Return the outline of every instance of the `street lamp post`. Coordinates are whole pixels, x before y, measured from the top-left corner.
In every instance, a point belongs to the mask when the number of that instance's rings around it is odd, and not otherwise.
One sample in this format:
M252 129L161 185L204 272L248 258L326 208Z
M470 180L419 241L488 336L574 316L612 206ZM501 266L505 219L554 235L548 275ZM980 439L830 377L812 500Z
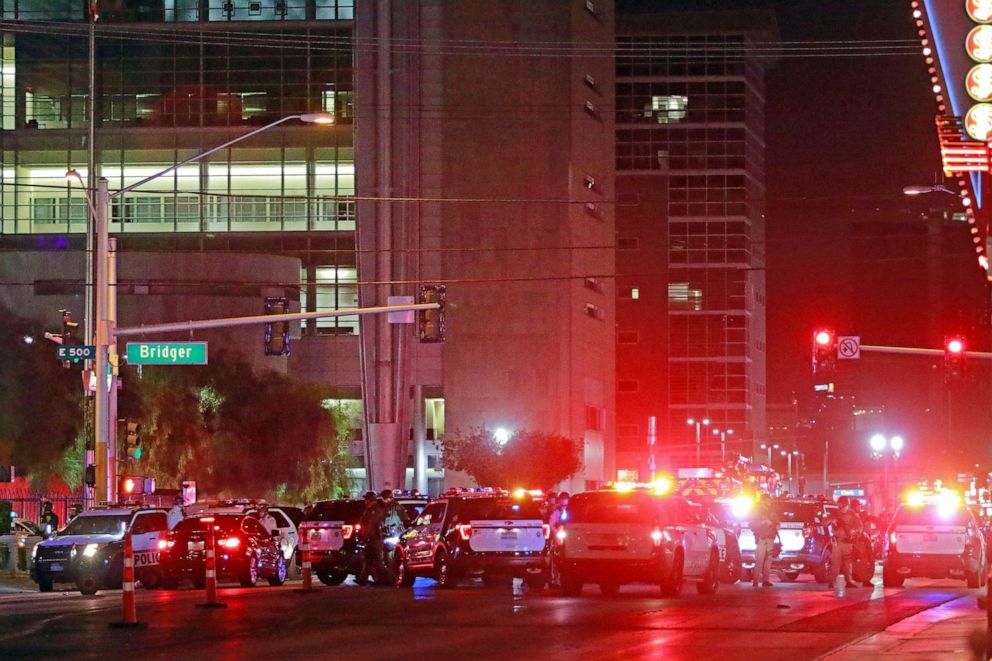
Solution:
M698 467L701 463L701 426L708 426L710 422L708 418L704 418L697 420L693 418L687 419L687 424L691 426L695 426L696 452L696 463Z
M779 444L761 444L759 449L763 449L767 450L768 464L769 468L773 468L772 459L772 453L774 449L778 449L780 447Z
M882 461L882 483L881 488L883 509L888 505L891 488L890 472L894 462L903 451L905 443L903 438L898 435L887 438L881 433L870 436L869 443L873 458Z
M186 165L199 161L221 150L289 121L296 120L311 124L330 125L336 123L333 114L320 112L290 115L253 130L166 168L131 185L110 193L106 177L98 177L95 200L87 189L87 199L94 221L93 226L96 260L95 299L94 303L96 359L94 367L97 385L94 397L95 402L96 478L95 500L104 496L108 502L116 502L116 438L114 421L110 419L110 412L116 410L117 388L117 360L114 327L116 323L116 290L111 294L109 275L112 269L110 262L109 213L111 201ZM82 181L78 173L71 169L67 174L67 180ZM112 367L112 375L108 378L108 367Z
M727 435L733 435L733 429L728 429L724 430L718 429L713 429L713 435L720 435L721 447L721 466L726 466L726 439Z

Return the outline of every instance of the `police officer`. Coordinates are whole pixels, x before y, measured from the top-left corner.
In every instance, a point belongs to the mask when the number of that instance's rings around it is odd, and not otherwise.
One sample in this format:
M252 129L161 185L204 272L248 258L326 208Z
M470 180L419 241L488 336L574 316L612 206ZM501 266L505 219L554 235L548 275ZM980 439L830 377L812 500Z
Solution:
M755 561L752 580L753 587L772 587L773 585L770 579L775 541L778 535L778 520L771 506L771 499L768 493L761 493L759 505L751 525L756 542Z
M53 510L53 505L51 501L45 501L43 508L43 513L40 522L44 537L48 538L58 530L59 526L59 519Z
M567 508L570 498L570 494L564 491L559 493L557 499L558 507L550 513L549 521L552 532L557 531L563 520L563 514Z
M403 533L410 525L410 519L406 510L395 498L393 491L389 489L383 489L380 494L383 505L384 533L385 537L396 537Z
M82 513L83 508L82 504L74 503L71 508L67 523L70 522Z
M853 543L863 530L862 521L855 511L851 508L850 499L846 496L842 496L838 501L838 509L828 520L828 525L832 528L833 536L830 573L828 584L829 589L833 589L838 574L842 574L845 580L846 586L850 588L858 587L852 578Z
M373 491L367 491L364 497L366 507L360 520L362 539L364 545L363 560L360 574L355 581L363 585L367 583L370 576L377 585L383 585L385 581L385 569L383 563L383 540L384 504Z

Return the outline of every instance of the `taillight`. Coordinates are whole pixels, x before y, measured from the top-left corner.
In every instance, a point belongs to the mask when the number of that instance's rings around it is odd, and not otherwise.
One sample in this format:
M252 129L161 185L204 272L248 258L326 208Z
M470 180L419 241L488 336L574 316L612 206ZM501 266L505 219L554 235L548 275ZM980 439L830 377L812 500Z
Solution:
M218 545L225 548L230 549L237 549L240 545L240 539L237 537L230 537L218 541Z
M162 539L158 541L158 550L162 551L170 549L175 545L175 541Z
M650 536L655 546L660 546L663 538L663 534L661 530L656 529L651 532Z
M548 524L543 524L542 526L544 538L545 540L549 540L551 535L551 526Z
M354 526L349 524L345 524L341 527L343 539L347 540L351 538L354 531L357 526Z
M559 529L556 533L556 538L559 544L563 544L567 536L567 532L563 529Z
M470 524L459 524L457 526L458 532L462 540L468 541L470 539L472 532L472 528Z

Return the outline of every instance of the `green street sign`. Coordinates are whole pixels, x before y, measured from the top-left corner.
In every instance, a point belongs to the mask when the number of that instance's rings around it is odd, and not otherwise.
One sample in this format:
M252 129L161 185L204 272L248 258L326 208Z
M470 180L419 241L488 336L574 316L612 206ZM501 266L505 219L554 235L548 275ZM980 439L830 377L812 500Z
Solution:
M142 342L140 343L128 343L126 349L127 362L132 365L207 365L207 342Z

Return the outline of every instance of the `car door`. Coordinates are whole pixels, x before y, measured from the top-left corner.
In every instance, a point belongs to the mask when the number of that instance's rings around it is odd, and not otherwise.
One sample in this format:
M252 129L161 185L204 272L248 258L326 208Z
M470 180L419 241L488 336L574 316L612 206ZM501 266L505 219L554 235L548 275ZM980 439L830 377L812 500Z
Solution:
M705 572L709 561L709 539L705 527L691 506L683 498L675 496L672 500L670 511L678 526L682 530L685 541L685 573L697 576Z
M242 531L250 540L250 544L255 550L257 561L260 568L272 569L276 566L278 553L274 539L267 529L256 519L252 517L245 517L242 523Z
M439 536L445 513L446 505L440 502L428 505L417 519L413 528L403 535L407 538L407 548L410 565L428 565L433 563L433 552L434 546Z
M280 549L280 551L287 560L291 559L292 555L298 544L298 537L296 528L284 512L278 509L270 509L269 512L275 519L279 535L275 540Z
M130 532L134 557L134 565L135 569L157 565L159 561L158 541L164 537L168 530L168 520L166 512L154 511L136 513L131 523Z

